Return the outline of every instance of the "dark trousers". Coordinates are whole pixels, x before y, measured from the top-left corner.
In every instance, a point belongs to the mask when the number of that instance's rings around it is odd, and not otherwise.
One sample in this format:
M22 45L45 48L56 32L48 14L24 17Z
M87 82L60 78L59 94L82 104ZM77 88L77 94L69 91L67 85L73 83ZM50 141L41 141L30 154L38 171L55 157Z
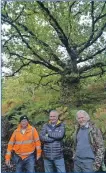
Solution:
M16 165L16 173L21 173L26 172L31 173L35 173L35 154L33 153L31 154L26 158L22 160L21 157L17 156L19 155L14 154L13 160Z
M47 159L44 159L44 164L45 172L48 173L53 173L54 171L54 164L58 173L66 173L65 167L64 158L60 158L62 159L51 160Z

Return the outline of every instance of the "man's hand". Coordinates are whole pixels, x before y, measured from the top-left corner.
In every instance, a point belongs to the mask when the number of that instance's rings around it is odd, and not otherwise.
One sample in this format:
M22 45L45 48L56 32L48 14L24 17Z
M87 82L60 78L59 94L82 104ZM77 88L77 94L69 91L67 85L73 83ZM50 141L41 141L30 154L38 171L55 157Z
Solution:
M100 167L100 164L96 164L94 161L93 168L94 172L98 171Z
M75 152L72 157L73 161L75 157Z
M8 167L11 167L10 160L6 160L5 163Z

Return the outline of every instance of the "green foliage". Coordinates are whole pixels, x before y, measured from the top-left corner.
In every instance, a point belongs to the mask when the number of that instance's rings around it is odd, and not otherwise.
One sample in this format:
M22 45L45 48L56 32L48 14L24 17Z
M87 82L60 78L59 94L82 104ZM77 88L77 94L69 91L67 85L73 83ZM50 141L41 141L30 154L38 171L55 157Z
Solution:
M22 74L18 77L11 78L9 79L5 79L3 83L3 102L4 104L10 102L10 101L14 101L16 103L22 103L28 101L34 101L38 103L40 101L45 104L44 106L46 106L47 102L53 98L53 100L56 100L59 96L59 92L56 91L59 91L59 87L57 84L58 80L59 80L58 76L54 75L55 76L49 76L48 71L47 69L44 69L39 66L35 69L34 69L32 65L31 68L24 70ZM47 77L41 77L47 75L48 75L48 79ZM45 101L46 99L47 101L46 103ZM44 95L43 97L41 96Z
M98 117L94 117L94 113L96 113L98 109L105 105L106 91L103 84L106 83L106 75L103 73L106 72L105 43L106 41L104 36L105 32L106 12L106 7L104 2L73 2L47 2L43 3L36 1L38 2L4 2L2 5L2 20L8 27L7 29L3 29L3 41L5 55L8 61L3 64L10 69L12 73L16 74L16 76L9 78L3 78L2 85L2 101L3 105L2 114L7 116L13 130L17 126L20 115L26 114L29 118L32 124L40 129L43 123L45 123L48 119L49 110L56 109L60 112L60 117L66 124L66 140L70 140L74 131L75 121L75 115L77 110L82 109L86 110L102 129L104 134L106 129L103 123L105 120L105 113L101 114L101 119Z
M24 114L28 116L30 120L31 123L40 127L42 123L46 122L48 120L48 116L49 110L54 109L59 106L59 86L57 85L57 81L59 80L58 76L54 75L55 76L49 75L50 71L46 69L44 69L39 66L36 69L32 67L24 70L22 74L18 77L10 78L4 80L3 83L3 106L2 113L6 115L12 125L12 131L15 127L16 129L17 124L19 121L19 117ZM41 77L44 76L46 75L49 77L43 77L45 78Z
M93 120L96 124L98 128L99 127L103 135L104 139L105 147L106 145L106 124L105 126L106 122L106 105L100 105L96 110L93 116Z
M105 32L106 10L105 3L101 2L98 6L98 2L64 2L46 2L44 3L36 1L38 2L6 2L2 3L2 21L9 26L7 30L3 29L3 35L7 37L3 37L4 50L8 61L4 64L13 72L19 72L21 68L20 67L30 66L32 62L34 65L39 64L57 73L62 76L69 74L69 76L74 73L75 73L78 79L85 76L101 74L105 72L105 62L104 64L105 55L104 50L105 52L105 35L104 37ZM83 62L83 68L79 65ZM5 40L8 39L8 41ZM100 50L100 52L97 51Z
M58 84L59 78L59 77L55 75L51 75L47 77L41 78L41 76L44 76L48 74L48 70L45 70L39 66L35 69L32 65L32 68L26 69L23 72L19 77L9 78L3 81L3 113L7 116L9 121L12 126L11 125L11 130L15 129L19 121L19 117L24 114L28 116L30 120L31 124L35 126L40 130L43 124L48 121L48 117L50 109L56 109L59 111L60 115L60 119L64 121L66 125L66 136L65 140L69 140L73 138L72 137L75 127L75 117L76 113L79 109L83 109L87 111L90 115L93 120L97 119L97 126L100 125L100 127L104 128L104 134L105 132L105 125L103 124L105 119L105 113L100 121L99 118L94 117L94 113L101 107L105 104L105 90L104 88L105 76L101 78L96 77L98 78L83 80L80 84L80 90L77 91L73 97L73 99L77 100L77 103L79 103L78 107L69 102L66 106L64 102L62 103L60 99L60 93L61 89Z

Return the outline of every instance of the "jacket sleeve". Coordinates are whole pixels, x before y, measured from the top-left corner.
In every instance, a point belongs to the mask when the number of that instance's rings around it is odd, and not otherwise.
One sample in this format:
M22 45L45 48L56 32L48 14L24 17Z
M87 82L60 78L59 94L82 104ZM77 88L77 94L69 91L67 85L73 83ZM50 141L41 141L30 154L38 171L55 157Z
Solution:
M56 132L55 130L55 132L51 131L48 132L48 136L54 139L59 140L57 139L62 139L64 137L65 133L65 125L63 124L61 124L59 131Z
M94 137L95 144L96 148L95 157L95 166L99 166L97 165L101 166L102 161L104 157L104 150L105 152L104 145L103 138L100 130L98 129L96 129L96 135Z
M43 127L41 131L40 136L41 141L46 142L50 142L50 143L54 141L54 139L48 136L48 133L46 129L46 125L47 124L43 125Z
M9 141L6 154L5 157L6 160L10 160L11 158L11 152L12 152L15 141L15 136L16 132L14 131Z
M36 129L34 127L34 138L35 146L37 154L37 156L41 156L41 151L42 153L41 147L41 143L39 137L39 135Z
M77 143L76 138L77 132L75 131L72 136L72 147L73 155L73 159L75 157L76 145L76 141Z

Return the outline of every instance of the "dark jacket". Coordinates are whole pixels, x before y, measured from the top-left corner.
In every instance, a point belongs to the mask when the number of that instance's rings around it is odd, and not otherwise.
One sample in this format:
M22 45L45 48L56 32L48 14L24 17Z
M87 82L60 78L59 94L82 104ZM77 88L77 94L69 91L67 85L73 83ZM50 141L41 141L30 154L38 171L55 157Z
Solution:
M42 140L44 144L43 149L44 157L48 159L53 160L63 158L63 149L62 142L65 132L65 126L62 122L58 121L56 125L53 127L50 123L44 124L44 125L41 131L40 136L41 142Z

